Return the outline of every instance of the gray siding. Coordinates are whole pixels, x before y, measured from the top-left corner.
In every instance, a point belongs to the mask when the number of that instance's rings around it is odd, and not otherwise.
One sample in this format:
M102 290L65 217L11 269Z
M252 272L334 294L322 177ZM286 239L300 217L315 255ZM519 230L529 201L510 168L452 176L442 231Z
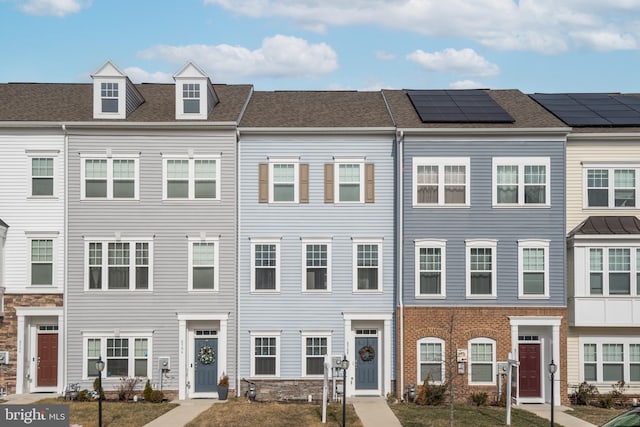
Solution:
M516 140L424 141L406 139L404 146L403 203L404 236L403 255L403 300L406 305L425 306L447 305L526 306L562 306L566 305L564 280L565 274L565 237L563 227L565 215L565 196L564 144L562 140L548 141ZM492 157L524 157L550 157L551 206L547 208L492 208ZM470 207L454 208L412 208L412 161L413 157L470 157ZM518 299L518 239L546 239L550 241L549 254L549 270L550 298L542 300ZM465 239L497 239L497 299L466 299ZM415 239L446 239L446 299L415 299Z
M239 328L240 376L250 376L250 335L252 331L280 331L280 378L299 378L302 374L302 331L331 331L331 353L344 354L344 312L391 312L394 308L394 184L393 137L368 137L351 135L343 137L300 137L264 138L243 136L240 143L239 180L240 203L239 262L240 323ZM258 203L258 165L273 158L297 156L300 162L309 164L309 203L281 205ZM342 205L324 202L324 164L334 163L334 156L358 158L365 157L365 163L375 163L375 203ZM382 238L383 292L374 294L353 293L352 238ZM280 292L276 294L251 294L251 238L280 238ZM303 259L301 238L331 238L331 293L315 294L302 292Z
M235 371L235 352L236 216L235 131L204 132L182 130L178 133L170 132L130 131L125 134L100 135L71 135L69 139L69 201L68 216L69 232L67 314L68 338L67 365L69 381L79 381L82 374L82 331L104 331L108 333L117 330L153 331L153 381L158 384L158 356L170 356L172 370L163 381L165 389L176 389L178 385L178 326L177 313L229 313L226 371L232 376ZM131 237L153 237L153 291L84 291L84 237L96 238L113 236L115 232L120 232L123 239ZM140 199L136 201L110 200L80 200L81 170L80 153L104 153L106 148L117 151L140 152ZM180 201L162 201L162 154L186 154L191 148L195 154L221 155L221 201L190 200ZM197 237L205 231L208 237L219 236L219 293L188 293L188 236Z

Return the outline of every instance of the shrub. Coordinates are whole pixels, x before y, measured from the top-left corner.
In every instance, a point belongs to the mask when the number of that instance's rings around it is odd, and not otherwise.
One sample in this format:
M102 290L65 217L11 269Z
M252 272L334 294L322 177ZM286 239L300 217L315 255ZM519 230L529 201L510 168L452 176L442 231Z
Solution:
M605 395L601 395L598 401L601 407L608 409L612 408L614 406L615 400L611 393L609 393Z
M145 401L151 401L151 395L153 391L153 389L151 385L150 380L147 380L146 384L144 388L143 395Z
M223 373L218 383L218 386L223 387L229 387L229 376Z
M446 383L436 384L430 384L431 377L428 375L419 391L415 400L416 404L421 405L437 406L443 403L445 399L447 387Z
M104 387L103 386L101 390L99 390L99 378L96 378L93 383L93 389L96 393L100 393L102 400L105 400L104 389Z
M136 389L140 383L141 383L142 379L138 377L120 377L120 383L117 390L118 394L118 399L122 401L128 401L132 399L136 392Z
M478 407L486 405L488 398L488 394L485 392L473 392L470 397L472 402Z
M91 400L90 397L89 391L87 389L83 389L78 392L77 400L81 402L83 402Z
M597 387L594 385L589 384L585 381L578 386L578 389L574 393L574 400L576 405L589 405L599 394Z
M153 403L161 403L164 399L164 394L162 391L158 390L153 390L150 395L150 397L149 401Z

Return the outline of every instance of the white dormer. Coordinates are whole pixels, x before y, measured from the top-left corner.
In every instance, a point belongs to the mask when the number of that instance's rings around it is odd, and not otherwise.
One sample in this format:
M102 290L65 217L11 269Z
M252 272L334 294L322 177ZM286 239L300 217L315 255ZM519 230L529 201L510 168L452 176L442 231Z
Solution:
M175 81L176 105L176 120L206 120L209 113L217 102L217 98L212 85L206 74L198 67L194 63L189 62L177 73L173 77Z
M96 119L126 119L128 114L134 110L145 101L128 77L112 63L108 61L96 72L91 75L93 82L93 117Z

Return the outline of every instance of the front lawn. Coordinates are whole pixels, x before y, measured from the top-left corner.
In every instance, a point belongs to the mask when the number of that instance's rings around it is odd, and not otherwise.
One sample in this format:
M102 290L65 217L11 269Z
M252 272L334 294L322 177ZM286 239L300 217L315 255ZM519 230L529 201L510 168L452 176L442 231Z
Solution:
M213 405L189 423L186 427L253 427L260 426L283 427L329 427L340 426L342 422L342 406L338 404L329 404L327 410L327 423L322 425L322 405L314 403L250 402L244 399L231 399L224 404ZM363 427L352 406L347 404L347 426L352 427Z
M390 407L399 420L403 427L449 427L449 406L421 406L413 404L391 404ZM458 426L491 427L505 425L506 411L505 407L486 406L456 405L454 411L454 425ZM549 421L525 410L512 408L511 415L511 426L518 427L549 427Z
M102 414L103 426L108 427L141 427L165 413L175 408L178 404L168 403L125 402L113 401L103 401L102 408ZM42 405L64 404L69 406L70 420L70 424L78 424L84 427L98 427L98 401L92 401L88 402L70 401L50 398L38 401L34 404Z
M573 411L567 411L568 414L584 420L596 425L600 425L628 409L600 408L601 407L582 405L576 405L571 407Z

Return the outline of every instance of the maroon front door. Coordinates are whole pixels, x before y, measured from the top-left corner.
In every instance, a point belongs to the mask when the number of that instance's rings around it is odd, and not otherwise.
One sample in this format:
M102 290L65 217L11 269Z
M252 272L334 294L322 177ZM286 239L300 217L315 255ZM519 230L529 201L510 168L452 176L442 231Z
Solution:
M519 395L521 397L541 397L541 381L540 344L519 344L519 360L520 364L519 369L519 384L520 388Z
M58 368L58 334L38 334L38 348L37 371L37 386L40 387L57 386Z

